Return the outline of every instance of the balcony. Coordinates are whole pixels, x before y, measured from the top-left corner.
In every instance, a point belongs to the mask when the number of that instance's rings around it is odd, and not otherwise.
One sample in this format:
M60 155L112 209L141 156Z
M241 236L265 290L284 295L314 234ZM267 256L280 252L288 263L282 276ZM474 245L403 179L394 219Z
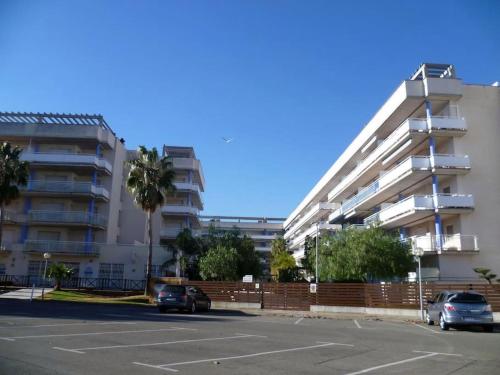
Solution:
M298 231L304 226L313 221L315 221L320 218L326 213L336 208L338 205L333 203L323 202L319 202L311 207L310 209L289 228L286 231L284 238L287 239L289 238Z
M201 164L199 160L194 158L184 158L174 157L172 160L174 169L185 170L190 170L194 171L199 182L201 191L204 191L205 181L203 171Z
M414 236L407 239L411 245L413 252L422 251L425 253L435 253L439 254L444 253L469 252L478 252L479 250L477 236L471 235L454 234L452 235L442 235L440 236L432 235Z
M167 227L160 230L160 238L163 239L175 239L181 231L182 231L187 228L169 227ZM201 231L197 230L191 230L191 232L192 236L196 237L201 235Z
M425 139L429 134L433 132L438 136L457 136L465 134L467 127L466 122L463 118L449 117L432 117L430 121L430 129L426 119L414 118L410 118L405 121L397 128L372 151L364 160L360 161L356 167L332 189L328 195L328 202L347 198L351 193L349 188L356 184L373 178L381 167L390 160L394 160L408 152L406 146L409 146L409 142L413 144L417 144Z
M462 174L467 173L470 169L470 162L468 156L452 155L435 155L433 156L411 156L406 159L380 177L368 186L363 188L354 196L343 203L340 208L329 215L329 221L334 222L344 217L350 217L357 213L355 211L363 212L381 203L390 197L395 195L419 182L424 178L430 176L432 172L439 174Z
M202 192L199 185L195 183L183 182L175 182L174 184L177 190L177 191L194 193L195 194L195 198L198 202L202 208L204 204L202 196Z
M436 211L443 215L464 213L468 212L474 208L474 203L473 196L469 194L439 194L435 195L414 195L395 203L364 219L364 225L371 225L377 223L388 228L392 228L406 225L424 218L431 215Z
M61 225L84 226L89 226L105 228L107 224L107 220L103 215L93 214L83 211L56 211L32 210L28 214L28 220L33 223L49 225Z
M320 223L317 228L316 224L311 225L308 229L299 234L293 238L288 242L290 250L296 248L304 244L305 240L307 236L315 236L318 230L320 231L334 231L342 229L341 225L324 223Z
M20 187L20 190L27 194L34 193L38 194L41 193L45 193L49 195L67 196L80 195L87 195L105 200L109 200L110 195L109 191L102 186L95 185L90 182L63 181L30 180L27 186Z
M24 244L24 252L29 253L42 254L46 252L57 255L75 256L92 257L98 257L100 252L100 244L83 242L67 241L55 241L33 240L27 240Z
M34 165L65 166L72 166L96 168L110 175L112 171L112 165L108 161L93 154L66 153L62 152L60 153L54 152L49 153L37 152L26 150L21 154L21 158L23 161L27 161Z
M77 141L81 141L94 140L99 143L110 149L114 149L114 144L115 138L111 131L103 127L97 126L82 125L66 124L33 124L19 123L13 124L3 123L0 127L0 138L15 138L52 139L73 139Z
M259 241L271 241L278 237L277 236L276 234L250 234L249 237L254 240Z
M197 207L190 206L184 205L178 205L169 204L161 206L161 211L163 215L187 215L198 216L199 210Z

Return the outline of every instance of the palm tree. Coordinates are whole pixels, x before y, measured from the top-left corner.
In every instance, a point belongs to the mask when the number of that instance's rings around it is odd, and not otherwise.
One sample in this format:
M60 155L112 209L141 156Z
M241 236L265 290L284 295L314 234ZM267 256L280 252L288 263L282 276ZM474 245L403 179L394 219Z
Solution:
M137 159L132 160L127 163L130 168L127 180L127 188L133 197L135 203L143 209L147 214L149 246L147 266L145 295L147 292L151 277L152 251L152 215L158 207L162 205L166 199L166 193L175 191L175 187L173 181L175 174L171 160L165 156L160 158L156 148L153 148L149 151L145 146L139 146Z
M27 185L29 164L28 163L20 160L20 156L22 149L17 146L13 147L7 142L3 142L0 146L0 250L2 246L3 225L5 206L9 205L11 201L17 199L19 196L19 191L18 186L23 186Z
M61 284L62 280L70 279L74 271L73 269L68 267L62 263L55 263L50 266L48 270L48 277L53 278L54 278L55 282L55 290L58 291L61 289Z

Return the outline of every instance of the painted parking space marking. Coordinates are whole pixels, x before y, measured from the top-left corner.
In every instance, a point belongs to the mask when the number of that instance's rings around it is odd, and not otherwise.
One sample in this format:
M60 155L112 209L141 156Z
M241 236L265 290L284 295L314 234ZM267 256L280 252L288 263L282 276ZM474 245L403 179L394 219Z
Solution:
M456 354L436 352L420 351L414 350L413 353L424 353L423 355L402 360L372 367L357 371L346 374L344 375L357 375L370 372L384 368L395 366L428 358L442 355L449 356L454 356L461 357L461 354Z
M97 325L134 325L138 323L134 322L124 322L116 321L114 322L90 322L68 323L56 323L52 324L30 325L17 325L6 327L0 327L0 329L4 329L6 328L10 329L15 328L42 328L49 327L70 326L74 326Z
M157 329L138 330L118 331L95 332L83 333L61 334L33 335L25 336L4 337L0 337L0 340L9 341L14 341L20 339L35 339L40 338L63 337L88 336L101 335L123 334L136 333L156 332L169 331L177 331L182 330L193 331L198 330L193 328L173 327L169 327L171 328Z
M433 333L436 334L444 334L451 335L454 333L447 332L443 332L437 331L431 328L427 327L426 326L415 323L411 324L416 327L420 328Z
M318 340L317 345L314 345L299 347L284 349L262 352L233 356L213 358L171 363L158 365L154 365L145 363L137 362L133 362L135 365L148 367L166 371L175 372L180 371L172 367L210 362L219 361L225 361L232 360L277 354L289 352L301 351L308 350L325 347L336 346L355 347L351 344L336 343L332 342L319 342Z
M158 346L178 344L185 343L189 343L209 341L216 341L236 339L257 338L267 338L267 336L246 334L236 334L235 336L217 337L197 339L192 339L182 340L163 342L149 343L137 344L119 345L107 346L91 347L75 348L71 348L53 347L53 349L58 350L71 352L80 354L84 354L88 351L105 350L130 348L143 347Z
M362 328L358 321L355 319L353 321L357 328L360 329Z
M294 322L294 325L296 325L300 323L304 318L305 317L302 317L298 319Z

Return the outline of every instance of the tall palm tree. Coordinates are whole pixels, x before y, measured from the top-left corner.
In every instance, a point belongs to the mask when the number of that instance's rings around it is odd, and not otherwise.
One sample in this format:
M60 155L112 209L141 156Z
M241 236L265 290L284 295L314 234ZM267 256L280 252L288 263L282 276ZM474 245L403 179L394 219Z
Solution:
M146 276L146 282L145 293L146 295L151 277L152 253L152 215L158 207L162 205L166 200L166 193L175 191L174 180L175 174L171 160L166 157L160 157L156 148L152 148L150 151L144 146L139 146L137 158L127 163L130 168L127 180L127 188L131 194L135 203L143 209L147 214L149 246Z
M19 197L19 191L18 186L25 186L27 183L29 171L28 172L29 167L28 163L20 160L20 156L22 149L17 146L13 147L7 142L0 143L0 250L2 246L3 226L5 206L9 205L11 201Z

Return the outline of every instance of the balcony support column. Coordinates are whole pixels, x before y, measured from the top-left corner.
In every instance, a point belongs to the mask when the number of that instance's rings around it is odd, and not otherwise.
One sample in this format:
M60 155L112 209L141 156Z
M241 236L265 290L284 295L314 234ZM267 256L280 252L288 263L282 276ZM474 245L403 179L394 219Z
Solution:
M92 227L88 226L85 238L85 250L88 251L90 250L90 244L92 241L92 233L93 235ZM95 207L95 201L96 200L92 199L89 201L88 210L88 224L90 225L92 222L92 217L94 213Z

